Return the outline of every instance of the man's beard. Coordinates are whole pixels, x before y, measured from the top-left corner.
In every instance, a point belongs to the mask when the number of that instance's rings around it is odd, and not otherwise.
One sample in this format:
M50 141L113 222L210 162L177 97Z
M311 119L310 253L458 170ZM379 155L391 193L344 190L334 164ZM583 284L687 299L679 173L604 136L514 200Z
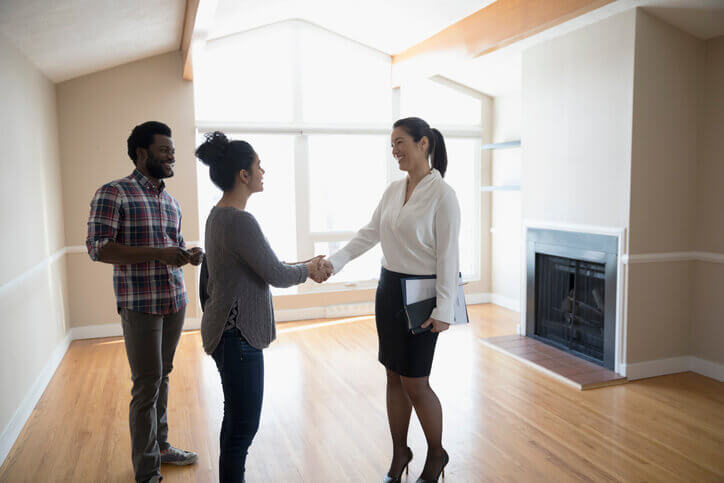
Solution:
M148 157L146 164L147 169L150 176L156 179L161 179L171 177L173 176L173 172L168 175L161 164L161 161L149 152Z

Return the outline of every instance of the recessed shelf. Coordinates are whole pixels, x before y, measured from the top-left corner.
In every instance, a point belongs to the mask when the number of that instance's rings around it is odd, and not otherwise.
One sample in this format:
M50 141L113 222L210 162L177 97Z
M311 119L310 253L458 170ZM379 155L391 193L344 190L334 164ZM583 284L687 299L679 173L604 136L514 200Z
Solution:
M514 140L510 141L490 144L485 144L481 146L482 151L483 150L506 149L521 147L521 140Z
M481 192L504 191L520 191L520 185L502 185L496 186L491 185L487 186L481 186Z

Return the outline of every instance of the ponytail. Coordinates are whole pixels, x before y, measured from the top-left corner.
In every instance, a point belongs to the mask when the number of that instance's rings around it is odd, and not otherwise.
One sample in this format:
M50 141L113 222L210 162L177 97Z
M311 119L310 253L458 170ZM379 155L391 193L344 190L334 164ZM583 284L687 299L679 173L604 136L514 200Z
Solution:
M415 142L419 142L422 137L426 136L429 142L428 155L431 159L432 167L440 172L444 178L448 163L445 143L442 135L439 130L430 127L426 121L416 117L409 117L397 120L394 124L392 128L403 127L408 134L412 137Z
M441 176L444 177L447 167L448 162L445 143L442 135L439 130L435 128L431 128L432 137L434 138L430 149L432 153L432 167L440 172Z

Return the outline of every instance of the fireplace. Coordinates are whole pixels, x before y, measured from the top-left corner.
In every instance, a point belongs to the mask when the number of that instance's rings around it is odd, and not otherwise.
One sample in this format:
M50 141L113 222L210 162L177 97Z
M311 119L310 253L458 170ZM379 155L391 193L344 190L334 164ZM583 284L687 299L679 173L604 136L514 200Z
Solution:
M614 370L617 260L618 240L615 236L529 228L527 251L527 296L526 335L609 369Z

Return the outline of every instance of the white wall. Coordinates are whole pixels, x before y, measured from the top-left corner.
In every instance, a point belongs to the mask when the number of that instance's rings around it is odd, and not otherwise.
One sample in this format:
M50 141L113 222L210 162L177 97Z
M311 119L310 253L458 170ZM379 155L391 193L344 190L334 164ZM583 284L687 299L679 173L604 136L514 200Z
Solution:
M492 276L491 291L494 295L493 303L500 303L512 308L519 309L521 276L521 251L520 240L522 220L521 201L521 191L492 191L492 227L491 240ZM517 140L521 139L521 92L516 92L495 97L493 101L493 143ZM521 183L521 148L492 150L492 185L516 185Z
M67 344L67 300L65 288L65 269L61 181L54 86L4 37L0 36L0 130L3 134L2 164L4 176L0 177L0 224L3 234L0 244L0 350L0 463L4 459L55 367Z

